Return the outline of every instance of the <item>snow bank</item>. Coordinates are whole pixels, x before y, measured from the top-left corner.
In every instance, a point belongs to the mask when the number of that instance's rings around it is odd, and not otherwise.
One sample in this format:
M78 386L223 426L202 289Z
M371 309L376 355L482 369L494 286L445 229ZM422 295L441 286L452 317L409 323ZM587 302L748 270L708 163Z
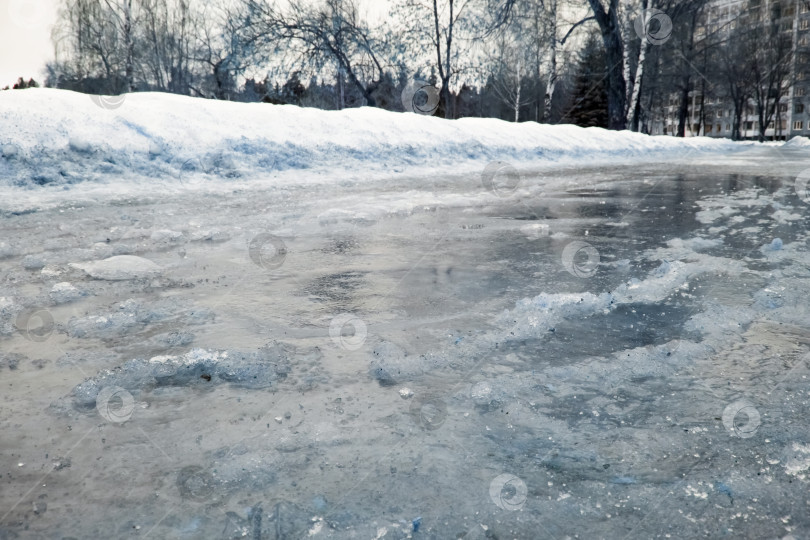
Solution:
M158 93L128 94L120 101L107 101L64 90L34 89L0 93L0 186L62 186L89 181L115 182L151 179L165 180L204 177L255 179L284 171L315 170L321 173L400 172L414 167L453 170L501 159L517 164L564 161L676 157L695 152L727 152L744 148L741 144L705 138L680 139L565 125L515 124L493 119L464 119L453 121L368 108L330 112L292 106L222 102Z
M796 148L805 148L810 147L810 140L806 137L799 136L795 136L785 143L784 144L785 147Z

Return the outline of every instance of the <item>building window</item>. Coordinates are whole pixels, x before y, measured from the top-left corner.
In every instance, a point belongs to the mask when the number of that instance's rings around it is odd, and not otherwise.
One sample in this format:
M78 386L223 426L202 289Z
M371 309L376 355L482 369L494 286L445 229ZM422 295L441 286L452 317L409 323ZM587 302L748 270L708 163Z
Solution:
M787 104L780 104L779 109L780 112L782 113L786 113L787 111Z
M753 122L751 121L747 121L745 124L745 130L752 130L753 128Z
M793 129L796 130L802 130L803 128L803 122L801 121L794 121L793 125Z
M725 129L725 131L729 131L731 130L731 126L730 124L726 124Z
M805 88L801 87L802 88L796 88L795 91L795 96L800 97L805 95Z
M716 132L719 133L721 132L721 125L719 124L717 125L716 126Z
M800 23L800 29L803 30L807 30L809 27L810 29L810 21L808 20L802 20Z
M717 112L717 116L720 117L724 116L723 115L723 111L722 110L718 110Z
M800 103L795 105L795 113L799 114L804 113L805 107L803 106L805 105Z

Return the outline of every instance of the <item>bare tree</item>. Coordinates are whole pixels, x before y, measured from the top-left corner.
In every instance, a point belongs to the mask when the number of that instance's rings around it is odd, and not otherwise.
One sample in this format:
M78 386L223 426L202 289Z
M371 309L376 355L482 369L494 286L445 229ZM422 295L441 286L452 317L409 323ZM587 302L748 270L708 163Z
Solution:
M718 50L719 62L719 73L725 86L726 96L731 102L733 109L732 131L731 137L734 141L742 138L741 128L747 104L753 93L752 84L753 77L751 61L752 45L752 40L748 39L748 28L738 27L732 33L731 38Z
M206 68L208 85L202 88L195 86L190 86L197 94L222 100L231 99L236 90L236 78L246 70L250 61L242 38L244 34L242 20L234 15L227 5L221 4L205 8L198 16L196 25L198 37L193 58Z
M514 122L520 121L520 109L536 100L525 92L525 83L528 73L529 54L532 50L522 42L520 30L513 28L511 32L500 32L497 37L495 50L495 54L488 57L488 64L492 67L491 80L495 92L502 102L508 106L513 113Z
M382 52L383 46L360 15L355 0L324 0L314 5L299 3L291 3L286 10L266 0L246 0L246 12L250 16L245 30L250 37L247 41L257 46L272 50L281 42L290 43L299 48L306 61L318 66L329 64L336 65L341 76L345 75L363 96L369 106L376 106L375 92L383 79L384 69Z
M757 45L750 47L752 54L750 58L751 66L753 93L756 108L759 127L758 140L764 142L766 129L777 113L781 99L787 95L786 84L790 76L793 57L792 28L789 34L783 31L776 19L765 18L758 21L753 28L749 28L746 39Z
M184 94L188 93L193 81L193 56L198 26L199 18L191 9L189 0L141 0L143 35L142 61L152 86L159 90Z
M406 47L416 57L433 58L428 63L437 74L440 87L440 108L446 118L453 118L451 87L455 78L462 70L462 52L462 45L471 43L471 37L480 32L479 19L476 8L486 5L480 0L399 0L395 12L405 28Z
M124 74L127 93L135 90L134 78L135 62L134 54L135 44L134 32L135 32L134 22L133 4L132 0L104 0L107 10L108 20L116 26L118 35L123 42L124 64Z

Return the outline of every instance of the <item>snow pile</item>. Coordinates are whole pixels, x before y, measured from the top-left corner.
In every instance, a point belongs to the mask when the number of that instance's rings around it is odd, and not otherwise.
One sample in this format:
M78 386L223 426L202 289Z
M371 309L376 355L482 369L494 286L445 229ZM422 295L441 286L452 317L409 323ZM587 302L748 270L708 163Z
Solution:
M797 148L805 148L810 147L810 141L807 137L799 136L795 136L782 145L786 147Z
M192 178L260 179L283 171L309 169L320 173L399 172L412 168L453 171L501 159L517 164L582 160L680 157L693 152L731 152L745 147L729 141L704 138L679 139L564 125L514 124L498 120L468 118L455 121L365 108L331 112L290 106L220 102L159 93L127 94L121 103L105 108L84 94L49 88L0 93L0 185L22 186L65 185L89 181L141 181L147 179L185 181Z

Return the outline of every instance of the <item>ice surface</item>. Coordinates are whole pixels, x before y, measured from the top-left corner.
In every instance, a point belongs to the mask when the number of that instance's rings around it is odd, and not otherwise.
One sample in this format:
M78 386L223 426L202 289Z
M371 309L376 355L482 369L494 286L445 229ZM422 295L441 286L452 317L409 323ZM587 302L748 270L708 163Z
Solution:
M177 120L187 100L138 94L113 111L85 107L84 96L46 92L0 98L1 117L36 118L50 129L23 128L0 166L19 187L0 187L5 234L0 251L0 367L7 413L0 420L6 458L0 536L205 538L228 537L396 538L799 537L807 530L808 418L810 259L807 211L788 178L807 166L796 149L643 138L592 130L470 121L444 122L365 110L326 114L291 108L205 102L189 122L191 137ZM507 198L482 186L481 173L489 159L515 161L525 178ZM563 251L573 241L586 241L599 251L599 263L587 277L565 271ZM251 245L268 235L286 244L286 258L279 267L251 258ZM55 319L52 334L21 333L27 314L45 308ZM364 321L368 335L336 340L330 324L346 316ZM724 157L702 152L677 163L683 144L704 150L747 147L748 151ZM740 402L761 416L751 438L732 407ZM4 104L54 95L47 114ZM564 169L585 158L604 167ZM462 142L471 146L458 162L449 157Z

